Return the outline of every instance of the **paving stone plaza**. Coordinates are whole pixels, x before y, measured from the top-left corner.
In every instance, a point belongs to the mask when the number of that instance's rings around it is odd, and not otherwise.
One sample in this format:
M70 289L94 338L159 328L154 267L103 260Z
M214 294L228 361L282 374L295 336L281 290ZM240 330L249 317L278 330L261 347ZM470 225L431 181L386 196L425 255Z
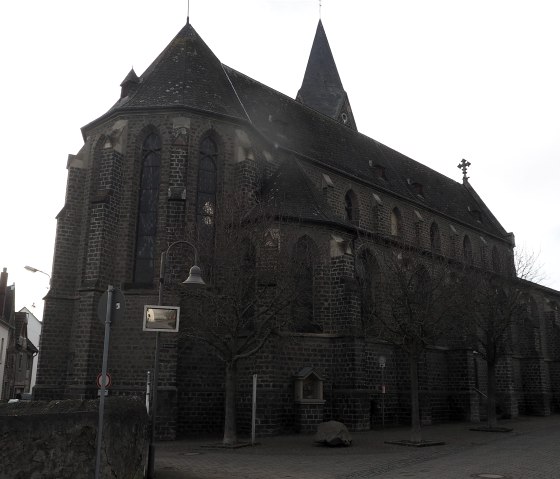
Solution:
M212 438L162 443L158 446L156 465L157 479L360 479L373 478L394 479L407 478L428 479L437 478L460 479L481 478L506 479L551 479L560 477L560 414L549 417L524 417L499 423L514 429L512 433L492 433L469 431L470 423L456 423L424 427L425 439L446 441L444 446L413 448L385 444L385 441L406 438L408 430L404 428L394 428L353 434L353 446L348 448L326 448L313 446L313 435L291 435L266 438L257 446L227 450L213 446L219 442L219 438Z

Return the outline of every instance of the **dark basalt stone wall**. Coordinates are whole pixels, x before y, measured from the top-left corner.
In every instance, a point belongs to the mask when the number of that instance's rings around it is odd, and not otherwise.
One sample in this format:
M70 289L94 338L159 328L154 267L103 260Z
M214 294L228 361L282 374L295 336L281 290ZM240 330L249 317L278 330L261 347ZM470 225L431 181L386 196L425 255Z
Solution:
M0 404L0 449L2 453L0 464L0 479L71 479L92 478L95 470L98 418L98 400L62 400L58 401L22 401L10 404ZM107 398L105 405L103 439L101 458L101 478L142 479L147 457L148 431L148 418L143 402L136 398Z

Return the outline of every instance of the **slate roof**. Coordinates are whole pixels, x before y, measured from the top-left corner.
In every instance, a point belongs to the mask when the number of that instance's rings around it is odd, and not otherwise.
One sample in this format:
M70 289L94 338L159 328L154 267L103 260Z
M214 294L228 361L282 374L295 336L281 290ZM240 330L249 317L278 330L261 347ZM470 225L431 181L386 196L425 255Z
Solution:
M162 107L183 106L246 119L243 109L222 68L222 64L197 33L189 22L179 32L164 50L140 77L138 87L130 95L120 99L107 113L123 108ZM129 75L125 80L130 80Z
M254 126L275 144L364 181L418 203L420 207L427 207L472 226L499 236L505 236L506 232L497 221L483 214L483 223L479 223L469 209L484 212L484 207L478 204L465 186L360 133L348 128L334 120L226 66L226 71ZM386 179L382 179L375 174L374 165L385 167ZM424 197L419 197L409 183L421 183Z
M292 156L284 161L277 170L264 184L261 191L261 207L266 213L286 218L296 218L301 220L340 222L334 214L328 204L304 172L296 158Z
M324 97L318 96L318 110L310 107L308 100L303 104L222 64L199 36L191 25L187 24L143 74L137 87L127 96L118 101L106 115L119 110L129 111L149 107L186 107L229 116L250 122L270 142L291 152L298 158L306 158L374 185L378 188L398 195L471 226L502 237L507 234L475 194L471 194L468 188L374 140L338 122L331 116L332 110L321 112ZM313 186L309 184L303 189L294 188L301 180L290 168L294 165L286 165L286 170L280 170L270 188L284 189L285 209L299 212L297 217L330 219L332 214L314 200L305 197ZM313 48L329 49L311 55L306 78L314 78L321 67L326 69L323 75L325 85L342 86L321 22L319 23ZM418 196L409 183L421 183L424 196ZM375 174L375 164L385 168L386 180ZM315 64L313 58L330 55L330 60L323 64ZM479 210L482 214L482 224L470 210ZM307 84L305 79L300 93L306 97ZM293 174L293 181L283 180Z
M306 105L332 118L337 119L346 96L322 22L319 20L314 40L303 80L302 85L297 95L297 100Z

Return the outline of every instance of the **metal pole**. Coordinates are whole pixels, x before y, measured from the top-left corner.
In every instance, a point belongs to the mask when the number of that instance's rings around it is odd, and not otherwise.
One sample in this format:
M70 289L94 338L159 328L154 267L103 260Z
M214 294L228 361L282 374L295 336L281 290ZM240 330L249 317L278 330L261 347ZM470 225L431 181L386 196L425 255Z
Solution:
M252 431L251 442L253 446L255 443L256 421L256 404L257 382L257 374L253 374L253 385L252 408Z
M146 408L148 415L150 412L150 404L151 384L151 371L147 371L147 375L146 392Z
M384 373L385 367L383 367L381 373L382 371L382 427L384 430L385 422L385 386Z
M113 294L114 289L112 285L109 285L107 291L108 295L107 300L104 341L101 380L98 429L97 436L96 462L95 475L95 479L99 479L101 458L102 435L103 431L104 406L105 400L105 386L107 370L107 363L109 343L111 318Z
M159 365L160 341L160 332L156 331L156 338L153 383L152 388L153 392L151 410L151 432L148 459L148 479L153 479L155 476L154 472L155 464L155 454L156 426L157 404L158 385ZM163 291L166 257L166 252L162 252L160 260L160 273L158 295L158 305L163 305Z

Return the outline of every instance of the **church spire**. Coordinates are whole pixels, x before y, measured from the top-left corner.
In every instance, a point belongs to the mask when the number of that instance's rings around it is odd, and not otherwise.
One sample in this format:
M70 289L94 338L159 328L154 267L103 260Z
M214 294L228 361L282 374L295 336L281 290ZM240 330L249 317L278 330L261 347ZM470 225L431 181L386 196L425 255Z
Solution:
M347 95L343 87L329 44L322 22L319 20L302 85L297 95L296 100L340 122L353 129L357 129L354 120Z

